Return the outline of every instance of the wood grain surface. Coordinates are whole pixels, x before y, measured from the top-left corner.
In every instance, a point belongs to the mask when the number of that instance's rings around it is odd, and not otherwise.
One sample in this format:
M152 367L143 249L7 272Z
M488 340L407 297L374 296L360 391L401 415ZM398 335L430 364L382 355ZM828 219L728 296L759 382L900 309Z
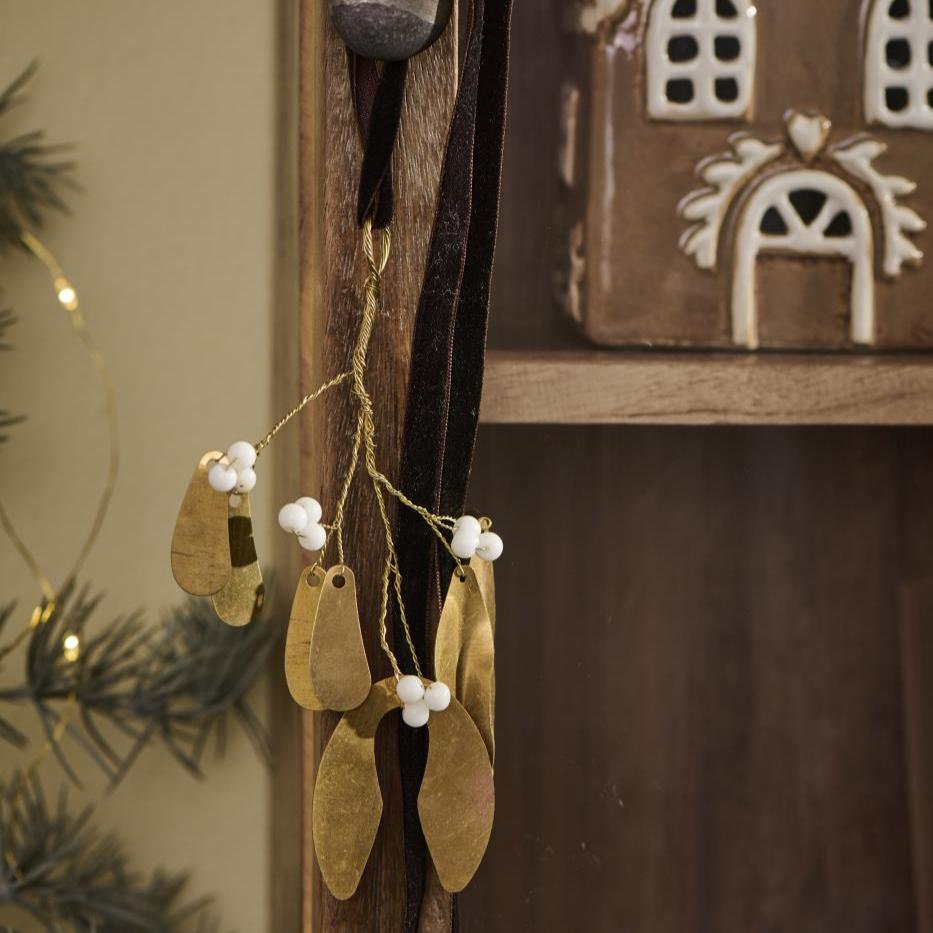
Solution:
M929 529L933 520L933 432L913 429L482 427L478 444L470 502L494 517L507 546L498 564L496 821L487 858L461 900L462 932L721 933L928 933L930 902L930 673L933 663Z
M551 352L497 351L488 358L481 417L486 423L749 424L874 424L933 425L933 360L929 356L892 354L852 357L824 354L791 354Z
M322 0L301 0L299 37L300 315L299 348L302 392L348 369L360 313L364 268L354 210L361 152L351 106L344 46L333 31ZM412 61L394 168L396 206L391 257L384 277L382 309L378 317L370 353L369 387L374 399L380 469L392 479L397 473L409 359L410 338L433 216L434 200L456 81L456 26L430 49ZM331 933L398 933L405 897L396 734L398 716L389 716L377 735L377 754L385 806L381 828L356 896L342 903L330 897L312 863L310 804L315 764L337 718L332 714L304 714L303 836L304 878L303 930ZM337 389L301 415L301 494L320 497L326 515L331 515L349 456L355 423L349 392ZM347 515L347 562L357 574L360 611L370 666L375 680L390 672L379 649L376 626L382 550L378 519L373 501L358 479L350 498Z

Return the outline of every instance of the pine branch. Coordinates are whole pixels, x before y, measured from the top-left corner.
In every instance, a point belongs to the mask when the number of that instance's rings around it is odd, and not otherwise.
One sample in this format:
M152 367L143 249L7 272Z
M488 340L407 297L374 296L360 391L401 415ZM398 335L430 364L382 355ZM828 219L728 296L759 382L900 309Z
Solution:
M201 777L201 763L210 735L220 736L231 713L266 760L270 759L268 735L246 701L246 694L261 671L277 636L275 627L260 620L239 629L218 623L207 601L187 601L159 626L146 627L138 614L117 618L95 635L85 632L100 598L66 588L48 620L30 631L23 682L0 689L0 702L31 702L50 741L64 728L72 744L79 744L114 784L121 779L144 747L157 740L190 772ZM15 745L25 744L24 736L0 716L0 739ZM76 780L62 741L52 741L53 752L72 780ZM63 648L66 635L77 635L81 647L77 660L69 661ZM14 615L12 606L0 612L0 637Z
M8 785L0 787L0 847L4 856L0 861L0 904L16 905L31 914L48 931L66 930L83 933L216 933L218 925L208 912L206 900L182 903L186 876L156 872L148 879L132 871L120 843L112 836L98 836L91 824L92 808L76 813L69 811L66 790L62 790L54 807L49 806L39 779L16 772Z
M0 351L11 349L11 345L5 341L6 332L16 320L11 310L0 308ZM6 410L0 409L0 443L6 440L6 435L2 433L2 429L14 425L23 419L9 414Z
M62 193L62 188L75 187L71 174L74 168L74 162L59 158L60 154L68 150L68 146L46 144L42 131L31 131L0 143L0 252L7 248L21 246L21 234L28 229L41 227L49 211L68 212ZM0 94L0 118L25 100L25 89L38 67L34 61Z

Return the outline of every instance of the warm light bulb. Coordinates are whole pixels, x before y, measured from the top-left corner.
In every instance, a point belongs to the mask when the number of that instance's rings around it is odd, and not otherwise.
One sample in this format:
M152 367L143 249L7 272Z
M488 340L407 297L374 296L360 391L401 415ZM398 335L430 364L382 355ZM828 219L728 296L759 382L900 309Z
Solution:
M58 301L66 307L74 303L76 296L75 290L71 286L67 286L60 289L58 293Z
M65 636L63 640L63 652L66 659L70 662L77 661L80 651L80 640L78 635L73 633Z

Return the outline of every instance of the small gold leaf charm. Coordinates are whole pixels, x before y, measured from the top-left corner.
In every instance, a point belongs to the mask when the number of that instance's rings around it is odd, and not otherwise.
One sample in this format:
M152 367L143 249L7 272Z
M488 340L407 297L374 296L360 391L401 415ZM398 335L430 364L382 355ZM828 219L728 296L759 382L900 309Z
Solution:
M470 561L470 567L473 571L482 594L494 633L496 628L495 582L494 573L494 562L475 556Z
M356 597L355 580L352 570L344 565L331 567L325 576L311 633L310 650L310 680L314 693L326 709L343 711L353 709L360 705L368 695L372 680L363 642Z
M321 873L328 888L337 899L346 900L355 892L369 857L380 823L383 806L375 760L375 736L380 722L387 713L401 705L395 690L395 678L389 678L371 685L368 695L362 705L344 714L333 733L320 761L313 797L312 822L314 844Z
M453 698L447 710L432 714L428 723L430 734L427 764L418 799L419 816L430 853L442 885L447 892L454 893L463 890L475 874L487 847L492 827L494 811L493 771L484 741L467 710Z
M227 496L212 489L206 476L212 462L225 456L219 451L210 451L200 459L181 505L173 533L171 552L171 565L174 578L183 591L195 596L210 596L222 589L231 575Z
M238 627L248 624L261 609L264 599L264 585L253 538L251 514L248 494L232 494L228 497L228 537L231 566L229 578L221 590L212 595L212 602L217 615L227 624Z
M487 747L490 762L494 761L494 647L492 622L475 572L472 565L464 568L463 578L456 571L451 579L439 622L435 646L435 671L437 679L448 685L454 695L471 715ZM492 579L484 574L484 583Z
M288 688L295 702L306 709L320 710L325 708L314 692L310 677L310 642L325 575L323 569L316 565L301 571L292 606L287 633L285 651L285 672Z

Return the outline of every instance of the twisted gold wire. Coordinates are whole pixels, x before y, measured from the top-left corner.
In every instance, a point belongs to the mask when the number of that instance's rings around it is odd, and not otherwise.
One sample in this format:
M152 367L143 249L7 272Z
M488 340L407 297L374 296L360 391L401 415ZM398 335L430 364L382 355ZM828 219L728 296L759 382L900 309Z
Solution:
M299 403L278 421L262 440L258 441L254 446L258 458L279 431L308 404L316 399L330 389L344 382L351 376L352 372L348 371L340 374L302 398Z

